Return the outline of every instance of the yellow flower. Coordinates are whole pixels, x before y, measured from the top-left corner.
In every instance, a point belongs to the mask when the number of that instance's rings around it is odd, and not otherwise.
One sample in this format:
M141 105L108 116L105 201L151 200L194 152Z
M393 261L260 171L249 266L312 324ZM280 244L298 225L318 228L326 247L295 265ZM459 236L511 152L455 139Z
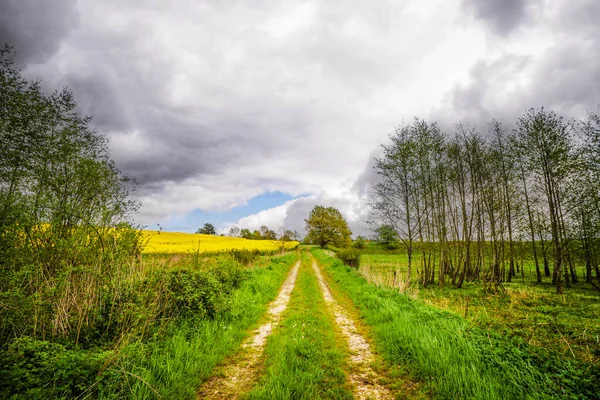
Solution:
M173 254L190 252L215 253L233 250L256 250L268 252L273 252L281 249L281 242L273 240L251 240L240 238L199 234L194 234L175 232L161 232L160 234L156 231L143 231L143 235L147 242L143 252L148 254L159 253ZM285 242L285 248L289 250L295 248L299 243L296 241Z

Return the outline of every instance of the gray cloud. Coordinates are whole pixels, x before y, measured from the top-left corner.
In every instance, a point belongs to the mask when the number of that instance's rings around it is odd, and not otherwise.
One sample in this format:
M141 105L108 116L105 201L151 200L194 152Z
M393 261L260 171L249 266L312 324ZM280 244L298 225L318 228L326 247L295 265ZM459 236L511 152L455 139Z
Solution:
M574 113L593 100L598 91L598 28L593 15L599 15L597 1L564 1L542 21L525 1L440 2L404 1L253 2L238 1L200 2L188 1L88 0L47 2L7 0L0 3L0 39L16 45L29 77L40 76L49 89L72 87L82 112L93 116L94 127L110 136L112 154L119 167L139 180L145 218L153 222L197 208L222 211L266 191L281 191L292 194L323 193L291 204L286 221L295 228L303 228L303 220L314 204L340 206L357 232L362 232L363 199L374 176L371 164L374 150L396 123L418 116L436 118L439 122L466 120L484 128L491 117L509 120L531 106L549 105ZM519 39L531 31L540 36L528 35L533 53L519 48ZM499 35L484 35L481 24L464 17L465 10ZM551 38L537 47L536 37ZM340 182L348 189L340 195ZM353 185L367 162L367 169Z
M467 11L471 13L477 18L488 24L493 31L501 35L507 35L527 20L529 7L532 7L532 0L463 0L463 5Z
M14 46L17 53L17 58L20 63L25 64L45 61L57 51L63 39L78 24L78 15L76 7L77 1L73 0L39 1L35 0L1 0L0 5L0 45L6 43Z
M445 127L459 121L465 121L476 126L480 130L486 130L487 123L493 118L503 120L510 127L521 114L531 107L547 107L567 117L579 118L585 116L585 110L593 108L600 100L600 54L597 50L600 46L600 26L592 21L591 15L600 15L600 3L588 0L558 3L548 16L544 28L551 44L539 45L541 50L530 54L514 51L505 51L498 57L477 62L470 70L468 82L456 86L447 96L447 103L435 111L431 116L440 120Z

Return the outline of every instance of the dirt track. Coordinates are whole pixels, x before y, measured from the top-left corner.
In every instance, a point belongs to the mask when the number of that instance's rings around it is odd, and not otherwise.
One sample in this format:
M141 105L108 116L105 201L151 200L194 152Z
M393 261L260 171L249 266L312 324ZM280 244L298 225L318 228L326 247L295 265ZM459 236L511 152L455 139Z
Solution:
M390 391L378 382L381 378L371 366L374 358L370 345L357 329L356 324L347 312L334 298L322 275L320 270L314 258L312 264L313 269L317 277L325 300L333 314L337 324L346 338L351 352L352 371L349 372L348 377L353 386L355 398L362 399L392 399L393 397Z
M297 277L301 262L297 261L283 284L277 297L269 306L267 313L267 320L264 324L254 331L254 335L248 338L242 345L242 350L222 368L222 373L207 381L201 388L197 398L202 399L235 399L245 392L249 391L260 375L260 364L266 340L271 333L274 327L278 325L281 315L286 308Z

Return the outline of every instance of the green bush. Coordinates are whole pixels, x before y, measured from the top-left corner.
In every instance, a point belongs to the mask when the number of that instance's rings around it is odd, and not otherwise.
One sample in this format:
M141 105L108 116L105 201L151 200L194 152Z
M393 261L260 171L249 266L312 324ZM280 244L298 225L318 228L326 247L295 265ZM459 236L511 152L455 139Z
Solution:
M248 250L244 249L244 250L235 249L230 251L231 256L240 263L246 266L252 265L261 254L260 250Z
M213 318L218 314L228 309L230 301L229 296L233 290L239 288L241 283L248 275L241 264L232 257L227 255L217 257L216 262L206 270L200 270L193 268L182 268L166 272L166 295L168 304L167 309L170 316L176 316L180 314L194 314L201 317L207 316Z
M352 248L342 249L338 250L337 254L337 258L341 260L345 264L352 267L356 268L360 267L361 253L358 249Z
M361 236L360 236L353 242L352 247L353 247L357 249L363 249L366 247L366 243L364 238Z
M112 355L112 351L97 351L74 349L67 348L61 344L38 340L25 336L12 341L6 350L0 353L0 398L29 399L40 398L66 399L75 398L84 394L91 394L89 388L94 386L97 390L98 385L92 385L94 381L99 382L97 377L107 359ZM111 379L110 373L105 373L105 379Z

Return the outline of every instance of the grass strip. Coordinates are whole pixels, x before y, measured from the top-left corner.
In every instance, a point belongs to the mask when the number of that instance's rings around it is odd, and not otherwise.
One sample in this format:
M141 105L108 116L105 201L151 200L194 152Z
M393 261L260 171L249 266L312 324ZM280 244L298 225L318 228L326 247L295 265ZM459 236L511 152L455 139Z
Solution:
M483 331L471 328L466 320L409 298L393 290L378 288L369 284L353 269L330 257L323 250L313 249L313 253L325 269L346 292L358 308L366 323L372 327L377 348L387 361L393 363L407 363L431 388L437 398L518 399L553 398L563 396L536 366L532 355L511 344L511 340L488 336Z
M311 268L310 259L304 254L296 285L281 324L268 339L265 351L265 364L267 373L248 395L248 399L352 399L352 393L344 372L347 349L340 332L335 327L332 317L323 298L315 275Z
M138 342L129 345L122 350L120 368L128 373L128 380L118 386L106 385L99 398L172 399L195 399L198 387L211 376L212 371L223 359L237 350L251 328L257 324L266 311L268 305L276 296L293 263L297 260L297 255L287 255L282 257L273 258L267 266L250 269L250 276L233 295L229 310L214 319L198 319L183 322L172 327L166 335L148 342Z

